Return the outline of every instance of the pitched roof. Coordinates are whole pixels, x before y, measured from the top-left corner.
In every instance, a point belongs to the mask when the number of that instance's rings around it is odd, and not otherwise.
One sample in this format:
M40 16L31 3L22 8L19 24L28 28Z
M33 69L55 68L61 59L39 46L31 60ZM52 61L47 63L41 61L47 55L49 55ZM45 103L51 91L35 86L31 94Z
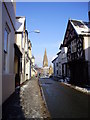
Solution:
M52 60L52 64L58 57L59 56L54 56L56 57Z
M58 55L62 52L60 51L56 54Z
M88 22L84 22L81 20L70 20L71 23L75 30L78 35L90 35L90 23Z
M22 32L24 28L25 18L26 17L22 16L20 17L16 17L16 32Z

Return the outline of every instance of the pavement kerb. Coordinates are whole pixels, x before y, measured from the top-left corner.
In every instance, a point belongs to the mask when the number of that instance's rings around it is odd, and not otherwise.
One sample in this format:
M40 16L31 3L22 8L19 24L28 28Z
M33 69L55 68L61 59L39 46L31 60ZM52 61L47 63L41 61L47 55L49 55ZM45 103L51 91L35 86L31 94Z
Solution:
M90 95L90 92L84 90L83 91L81 87L75 86L67 83L61 82L62 85L65 85L71 88L76 90L85 94Z
M38 79L38 83L40 88L41 95L44 101L44 103L49 113L48 107L46 101L44 94L43 89ZM50 113L48 114L50 115ZM52 116L50 116L50 117L51 117Z

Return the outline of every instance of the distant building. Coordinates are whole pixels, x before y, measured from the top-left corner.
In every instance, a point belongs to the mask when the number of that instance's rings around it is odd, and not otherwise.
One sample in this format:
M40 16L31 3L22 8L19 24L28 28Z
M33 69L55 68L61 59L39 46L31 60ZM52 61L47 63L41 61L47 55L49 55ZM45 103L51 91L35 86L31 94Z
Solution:
M53 76L58 77L58 73L59 75L58 70L58 56L54 58L52 62L53 64Z
M35 68L35 58L32 54L31 63L31 77L33 77L37 76L37 70Z
M50 77L53 73L53 68L51 64L50 63L49 70L49 75Z
M43 75L44 77L49 76L49 72L48 61L47 57L46 48L45 51L43 61Z
M37 75L38 77L42 77L43 75L43 69L41 67L35 66L35 70L37 71Z
M62 57L61 50L57 53L58 59L58 77L62 76Z
M60 54L59 55L61 56L58 56L58 62L62 63L61 64L61 76L68 77L70 76L70 72L69 67L67 61L67 47L66 47L62 44L61 44L59 49L61 50Z
M25 39L25 80L30 80L31 78L31 53L30 55L31 51L31 46L32 48L30 40L28 38L28 32L29 31L25 30L25 36L26 34Z
M32 54L32 50L31 52L32 45L30 40L28 38L28 55L29 59L28 68L29 69L28 72L28 79L31 79L31 68L32 60L31 62Z

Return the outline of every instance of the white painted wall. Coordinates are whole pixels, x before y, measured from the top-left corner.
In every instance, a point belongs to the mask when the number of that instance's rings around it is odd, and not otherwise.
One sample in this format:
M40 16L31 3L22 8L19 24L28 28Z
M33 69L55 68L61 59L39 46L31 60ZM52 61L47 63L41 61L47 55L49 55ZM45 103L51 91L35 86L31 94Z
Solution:
M1 17L0 22L0 120L2 117L2 2L0 2L0 19Z
M61 63L64 64L62 63L67 63L67 47L62 47L61 50L61 56L62 58Z
M88 61L88 68L89 80L90 82L90 35L89 37L87 36L85 37L84 38L84 42L83 46L85 51L85 60Z
M67 63L67 47L62 47L61 49L61 53L58 55L58 59L59 67L58 65L59 76L62 76L62 65L66 63ZM65 65L64 68L64 74L66 70L66 69Z
M62 74L62 56L61 52L58 56L58 75L61 76Z
M54 76L58 76L57 72L58 68L57 64L58 62L58 56L53 62L53 72ZM55 66L54 67L54 65L55 65ZM54 71L54 69L55 69L55 70Z
M83 46L83 47L85 51L85 60L88 61L89 57L88 53L89 51L88 52L89 42L89 38L88 37L84 37Z
M3 48L4 48L4 32L6 23L6 21L11 31L9 35L9 39L8 44L9 45L8 48L7 65L7 68L8 70L6 74L3 70L2 88L2 102L4 102L15 90L15 82L14 67L14 46L15 36L15 32L11 23L10 19L8 15L5 7L3 3L2 4L2 11L3 9L2 20L3 20L2 23L2 42L3 42L2 44ZM12 3L5 3L7 7L7 11L8 10L11 17L12 22L15 27L15 14L14 10L13 6L14 7ZM5 50L3 49L2 54L3 55L4 55L4 51ZM3 62L4 60L4 56L2 58ZM2 66L3 68L3 63Z

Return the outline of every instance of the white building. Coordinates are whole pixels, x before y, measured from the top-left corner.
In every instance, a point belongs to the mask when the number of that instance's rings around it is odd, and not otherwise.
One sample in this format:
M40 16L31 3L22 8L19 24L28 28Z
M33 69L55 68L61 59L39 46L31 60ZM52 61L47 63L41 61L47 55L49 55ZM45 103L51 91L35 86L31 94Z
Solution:
M62 44L61 44L59 49L61 50L57 53L58 57L58 77L69 77L70 75L70 73L67 62L67 47L63 47L65 46Z
M58 72L58 56L56 57L52 60L53 66L53 75L57 77L59 73Z
M2 2L2 17L0 17L2 20L2 60L3 62L1 66L2 66L2 102L4 102L15 90L15 82L14 67L14 50L15 34L15 22L16 8L16 4L15 2L11 3L13 2ZM1 57L1 52L0 55Z
M61 77L62 75L62 55L60 50L57 54L58 58L58 77Z
M21 16L20 17L16 17L16 43L18 46L22 54L22 57L20 61L21 72L20 75L20 83L21 85L24 81L25 83L26 78L25 80L25 53L26 39L26 31L25 33L26 27L26 21L25 17Z
M37 72L35 68L35 58L32 54L31 63L31 77L35 77L37 74Z
M2 3L0 1L0 19L1 17L0 22L0 119L2 119Z
M31 44L28 43L30 43L28 39L28 32L29 31L25 30L25 34L26 32L25 37L26 35L25 40L25 80L30 80L31 78L31 60L30 56L29 51L31 51L30 47L31 49Z

